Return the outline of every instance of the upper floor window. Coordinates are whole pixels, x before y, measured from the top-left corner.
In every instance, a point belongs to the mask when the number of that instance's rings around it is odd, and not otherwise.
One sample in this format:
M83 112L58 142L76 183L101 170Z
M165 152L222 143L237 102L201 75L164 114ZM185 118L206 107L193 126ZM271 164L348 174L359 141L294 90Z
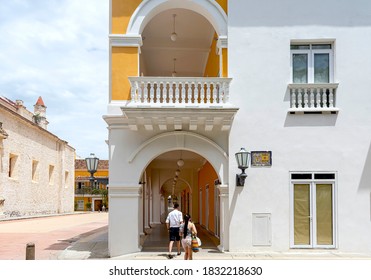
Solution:
M292 83L296 84L315 83L333 83L333 44L305 44L301 43L296 44L292 43L291 46L291 65Z

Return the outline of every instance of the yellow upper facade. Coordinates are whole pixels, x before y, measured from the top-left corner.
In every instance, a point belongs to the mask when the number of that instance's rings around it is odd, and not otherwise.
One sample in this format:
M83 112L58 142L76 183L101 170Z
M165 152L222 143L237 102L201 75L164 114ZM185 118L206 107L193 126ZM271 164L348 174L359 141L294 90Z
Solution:
M178 73L177 77L228 77L227 66L227 46L218 47L219 37L211 22L203 15L203 11L198 11L196 5L190 7L191 11L184 7L176 7L176 2L174 7L172 6L158 13L155 9L149 12L148 22L144 20L140 30L140 34L135 34L136 43L130 44L114 44L111 39L110 58L110 101L131 100L131 85L128 77L152 76L161 77L172 76L171 72ZM162 5L164 1L118 0L111 0L110 36L116 38L127 38L133 34L128 33L129 26L135 15L145 4L157 2ZM190 14L199 20L206 22L211 27L208 32L209 42L207 46L197 47L196 37L199 31L196 27L185 35L172 45L163 44L167 38L151 36L167 28L170 32L172 28L183 28L180 15L181 11L186 13L183 18ZM227 0L217 0L213 5L223 13L227 15ZM185 25L190 25L194 17L187 17ZM190 68L203 70L196 72L186 69L187 63ZM178 16L172 22L171 13ZM167 67L168 72L159 71ZM142 36L146 31L148 36ZM185 58L185 54L184 49L188 52Z

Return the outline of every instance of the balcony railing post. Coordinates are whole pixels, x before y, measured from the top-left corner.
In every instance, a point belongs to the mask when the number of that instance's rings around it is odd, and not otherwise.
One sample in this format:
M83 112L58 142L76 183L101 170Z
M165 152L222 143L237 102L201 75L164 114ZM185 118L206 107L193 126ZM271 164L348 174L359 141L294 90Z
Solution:
M198 103L199 101L199 84L197 81L194 85L194 103Z
M186 81L185 83L181 83L181 103L185 104L186 102L186 96L185 87L187 83Z
M208 82L206 82L206 102L207 104L211 103L210 100L211 96L210 83Z
M216 83L212 83L212 95L213 103L219 104L220 102L220 101L217 95L217 85Z
M154 103L154 84L153 82L149 82L150 92L150 103Z
M194 84L192 81L191 83L187 83L188 85L188 103L192 103L191 104L193 103L192 96L192 92Z
M144 83L143 99L142 102L144 103L148 103L149 98L148 97L148 84L146 83Z
M223 82L222 92L223 96L223 101L224 103L228 103L229 101L229 84L228 84L225 82Z
M203 82L201 85L200 100L201 98L200 103L205 103L205 85Z
M329 107L332 108L334 107L334 98L333 89L329 89Z
M315 108L315 101L314 94L314 90L312 87L310 90L310 106L311 108Z
M315 107L317 108L321 108L321 93L320 88L315 88L316 94L316 103Z
M161 100L161 84L163 83L159 82L161 83L157 83L156 86L156 103L162 103Z

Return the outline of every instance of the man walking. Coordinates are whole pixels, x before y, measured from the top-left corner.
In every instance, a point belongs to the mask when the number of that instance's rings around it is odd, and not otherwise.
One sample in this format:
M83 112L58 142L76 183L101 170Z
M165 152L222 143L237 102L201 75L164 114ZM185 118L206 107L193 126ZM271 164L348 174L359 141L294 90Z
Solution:
M169 231L169 240L170 238L169 247L169 251L168 258L173 258L172 251L172 249L174 241L178 242L177 243L177 248L178 252L177 255L181 255L180 248L180 235L179 230L180 226L183 221L183 217L182 212L178 210L179 206L179 204L178 203L174 203L174 210L169 213L166 220L166 224L167 228Z

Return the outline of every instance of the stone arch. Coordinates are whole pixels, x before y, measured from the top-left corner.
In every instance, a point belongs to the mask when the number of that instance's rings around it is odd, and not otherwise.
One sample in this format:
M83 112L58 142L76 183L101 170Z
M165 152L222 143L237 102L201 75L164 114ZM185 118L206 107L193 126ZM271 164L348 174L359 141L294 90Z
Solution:
M181 8L194 11L202 15L211 23L219 37L227 38L227 15L217 2L213 0L190 0L186 1L182 0L174 0L170 1L164 0L144 0L138 7L133 14L129 22L126 34L129 35L140 35L148 22L156 15L166 10L176 8Z
M132 170L133 174L141 174L142 172L151 161L159 155L165 152L182 149L194 152L202 156L209 161L218 175L220 181L224 184L228 184L228 155L220 146L208 138L196 133L181 131L162 133L151 138L138 147L130 156L128 161L133 166L135 170Z

